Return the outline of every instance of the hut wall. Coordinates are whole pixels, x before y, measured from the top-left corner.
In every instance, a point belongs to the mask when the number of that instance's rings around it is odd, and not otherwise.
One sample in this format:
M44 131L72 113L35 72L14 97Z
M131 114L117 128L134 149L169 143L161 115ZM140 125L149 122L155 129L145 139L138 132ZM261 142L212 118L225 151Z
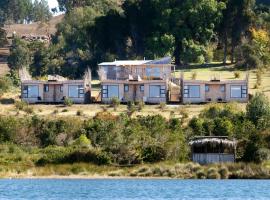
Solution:
M193 162L196 162L200 164L220 163L225 162L234 162L235 160L234 154L228 154L210 153L193 153L192 158Z

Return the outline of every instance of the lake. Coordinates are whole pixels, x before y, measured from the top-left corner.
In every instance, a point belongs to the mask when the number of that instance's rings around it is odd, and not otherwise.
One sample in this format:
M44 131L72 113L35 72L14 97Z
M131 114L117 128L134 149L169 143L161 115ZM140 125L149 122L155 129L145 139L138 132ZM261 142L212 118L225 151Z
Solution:
M90 180L48 179L25 179L21 180L11 179L12 180L2 179L0 182L0 199L44 199L48 200L53 199L96 199L100 200L105 199L141 199L196 199L218 200L233 199L238 200L257 199L270 199L270 181L266 180L154 180L148 179L144 180L122 179L96 179Z

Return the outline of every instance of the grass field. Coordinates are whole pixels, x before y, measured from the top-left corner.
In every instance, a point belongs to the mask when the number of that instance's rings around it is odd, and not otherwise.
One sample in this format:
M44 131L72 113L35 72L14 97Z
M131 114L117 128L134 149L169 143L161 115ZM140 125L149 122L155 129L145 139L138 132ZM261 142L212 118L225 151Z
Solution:
M9 54L9 49L7 48L0 48L0 77L3 76L8 73L9 69L8 65L7 64L7 58Z

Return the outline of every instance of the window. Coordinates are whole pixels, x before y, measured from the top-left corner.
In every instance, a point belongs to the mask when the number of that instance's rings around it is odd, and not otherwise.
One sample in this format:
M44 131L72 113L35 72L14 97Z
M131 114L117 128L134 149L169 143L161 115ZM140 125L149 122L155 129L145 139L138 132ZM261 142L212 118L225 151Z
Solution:
M63 92L63 85L60 85L60 92Z
M225 92L225 85L220 85L220 90L221 92Z
M209 92L210 90L209 85L205 85L205 92Z
M68 87L68 92L70 93L68 93L70 98L84 98L84 90L83 85L71 85L69 86Z
M115 97L119 98L119 89L118 85L103 85L102 88L102 97L105 98L111 98Z
M37 85L27 85L29 86L24 86L23 89L23 97L26 98L37 98L39 94L38 87Z
M124 85L124 92L128 92L129 90L129 85Z
M150 69L149 67L145 69L146 76L149 77L151 76L151 67Z
M243 85L242 86L240 85L233 85L235 86L231 86L231 98L246 98L247 96L247 86Z
M156 77L160 77L160 68L154 67L156 68L151 69L153 70L153 76Z
M157 98L162 97L162 98L166 97L166 88L165 86L155 85L151 85L153 86L149 86L149 96L152 97Z
M184 97L187 98L200 98L200 86L198 85L187 85L185 86L184 87Z
M44 85L44 92L49 92L49 85Z
M140 85L140 91L143 92L144 92L144 85Z

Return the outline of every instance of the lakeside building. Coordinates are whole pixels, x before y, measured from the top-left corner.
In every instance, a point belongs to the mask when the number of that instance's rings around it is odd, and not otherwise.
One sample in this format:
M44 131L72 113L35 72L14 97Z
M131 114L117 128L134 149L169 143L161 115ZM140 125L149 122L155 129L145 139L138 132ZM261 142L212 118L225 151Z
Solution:
M228 102L235 101L243 103L248 102L249 98L248 93L248 74L244 80L222 80L216 76L212 77L209 81L201 80L185 80L182 74L181 81L181 85L182 103L187 104L192 103L196 103L219 102Z
M166 57L158 60L131 60L108 62L104 62L99 64L99 75L101 83L101 100L104 104L110 102L113 97L118 98L121 102L136 101L143 101L147 103L154 103L167 102L169 97L168 93L169 89L169 85L171 81L172 75L172 67L174 71L174 66L172 66L170 57Z
M235 162L236 142L236 141L228 139L228 137L226 136L198 136L194 138L189 143L190 147L191 145L192 161L201 164L219 163L230 162Z
M63 103L66 97L67 98L71 99L73 103L90 103L91 95L91 75L90 71L85 74L84 79L80 80L69 80L63 77L56 75L55 76L49 75L47 80L32 80L30 76L26 75L20 75L21 79L21 99L29 103Z

